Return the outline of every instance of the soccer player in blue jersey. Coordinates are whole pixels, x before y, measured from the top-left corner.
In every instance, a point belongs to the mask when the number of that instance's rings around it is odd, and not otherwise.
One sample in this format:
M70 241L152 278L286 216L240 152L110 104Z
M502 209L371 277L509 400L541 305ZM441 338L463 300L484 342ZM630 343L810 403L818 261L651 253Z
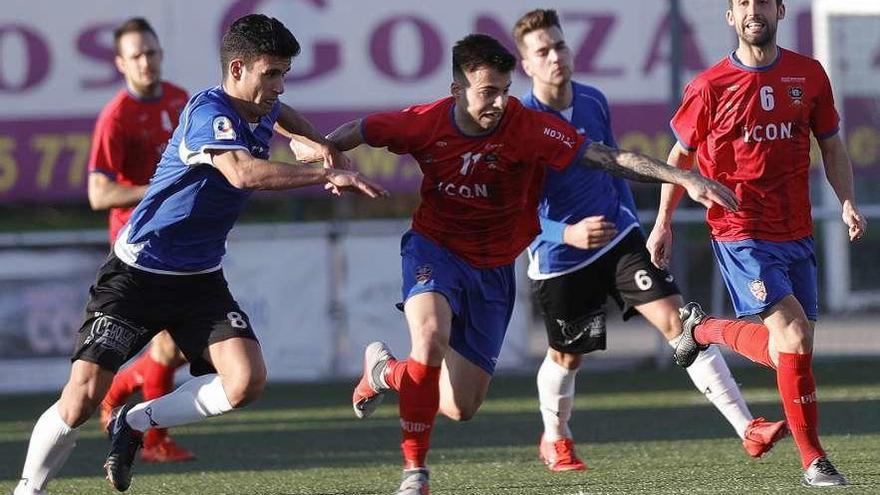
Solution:
M261 15L249 15L236 20L224 35L221 48L222 85L199 92L189 100L146 193L124 228L90 292L86 319L80 331L69 379L59 400L41 416L33 430L22 476L14 495L40 495L73 449L80 427L98 407L120 365L137 353L160 330L167 329L190 362L193 378L171 393L154 400L116 410L107 429L112 442L105 466L108 481L119 491L127 490L131 481L131 466L146 429L173 427L229 412L258 398L266 383L266 369L257 339L248 317L231 295L220 267L227 236L253 189L279 190L324 183L337 190L354 190L375 198L386 191L351 170L268 161L269 142L273 128L307 142L321 151L327 165L344 161L344 157L292 109L278 100L284 89L284 78L301 46L281 21Z
M529 247L529 272L545 321L550 346L537 378L541 413L545 429L539 446L539 456L553 472L587 469L576 453L568 421L571 417L576 375L584 354L605 348L605 301L610 294L624 310L624 320L639 312L674 346L682 330L677 309L684 304L671 274L652 265L639 224L633 197L625 180L598 169L571 166L561 171L548 170L539 210L542 233ZM590 139L615 147L606 97L597 89L571 80L573 58L563 34L556 11L539 9L524 14L512 28L525 71L533 80L533 90L521 100L527 106L554 114L569 122ZM786 432L785 423L753 418L721 354L711 348L701 353L696 364L686 369L694 383L732 424L750 456L760 457Z

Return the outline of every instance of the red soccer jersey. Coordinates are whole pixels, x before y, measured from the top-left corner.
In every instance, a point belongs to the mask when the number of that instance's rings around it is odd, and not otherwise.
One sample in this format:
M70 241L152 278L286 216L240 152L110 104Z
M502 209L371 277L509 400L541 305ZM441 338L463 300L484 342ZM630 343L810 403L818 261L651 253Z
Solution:
M682 104L670 123L681 145L687 149L697 151L697 163L702 174L723 183L735 192L741 203L739 211L731 213L714 204L706 214L712 237L717 240L759 239L780 242L803 238L812 234L811 207L809 197L810 133L823 140L838 133L839 118L835 108L829 79L820 64L815 60L781 48L775 62L763 68L747 68L731 55L696 77L686 88Z
M102 173L121 185L147 185L152 176L164 149L178 123L180 114L187 101L187 92L172 84L163 81L161 98L150 100L142 100L133 96L125 89L120 90L99 114L94 131L89 162L89 171ZM133 207L123 208L111 208L109 215L109 236L112 243L132 212Z
M517 99L510 97L502 120L492 133L478 137L468 136L459 131L453 120L454 98L448 97L432 103L414 106L397 112L375 114L363 119L362 130L365 141L373 147L386 147L395 154L412 154L424 175L420 191L422 200L413 218L413 229L433 241L447 248L477 268L491 268L511 263L540 231L537 215L537 204L543 182L544 166L563 169L581 155L584 140L571 125L550 114L525 108Z

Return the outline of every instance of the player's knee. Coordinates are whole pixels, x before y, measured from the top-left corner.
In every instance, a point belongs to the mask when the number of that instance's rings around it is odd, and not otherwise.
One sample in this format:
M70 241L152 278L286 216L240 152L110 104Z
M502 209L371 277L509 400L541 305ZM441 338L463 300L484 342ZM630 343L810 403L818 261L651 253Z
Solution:
M797 318L789 322L786 327L785 336L786 343L788 348L797 350L797 352L810 352L813 347L813 333L812 326L806 318Z
M228 379L224 378L224 388L228 399L233 408L241 408L257 400L262 394L265 389L267 378L265 370L251 370L253 371L238 374Z
M579 368L583 359L583 355L578 353L572 353L557 351L551 349L551 359L560 366L568 370L575 370Z
M466 405L457 405L450 407L441 409L441 411L448 419L459 422L468 421L474 417L480 406L480 404L468 404Z
M425 318L413 323L412 331L414 338L412 343L414 348L429 356L439 356L441 359L448 349L449 344L448 332L441 328L440 323L437 318Z

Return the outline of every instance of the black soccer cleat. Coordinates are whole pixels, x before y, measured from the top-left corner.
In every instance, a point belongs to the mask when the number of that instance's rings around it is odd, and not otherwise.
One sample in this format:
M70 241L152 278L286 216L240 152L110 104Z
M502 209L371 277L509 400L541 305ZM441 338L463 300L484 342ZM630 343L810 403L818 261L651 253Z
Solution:
M702 345L696 342L694 335L695 328L707 317L706 313L701 309L700 305L694 302L690 302L680 309L680 318L682 322L682 333L674 353L674 361L681 367L686 368L690 366L698 356L699 352L708 348L708 345Z
M107 479L115 490L122 492L130 487L132 476L132 467L137 451L142 445L142 433L131 428L125 418L132 406L126 405L115 409L108 424L107 429L111 444L104 467Z

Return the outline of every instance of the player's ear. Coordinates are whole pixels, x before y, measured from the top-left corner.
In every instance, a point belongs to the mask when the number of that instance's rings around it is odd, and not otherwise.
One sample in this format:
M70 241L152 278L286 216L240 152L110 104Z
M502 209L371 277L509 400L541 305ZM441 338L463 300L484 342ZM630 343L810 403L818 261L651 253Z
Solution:
M527 76L532 77L532 74L529 62L527 59L523 58L520 63L523 69L523 70Z
M786 12L786 8L784 3L782 3L782 0L777 0L777 10L778 14L777 16L778 20L784 19Z
M460 84L456 81L452 81L450 88L450 92L453 97L458 98L460 95L463 89Z
M117 54L114 58L114 62L116 67L119 72L123 74L125 73L123 60L122 56Z
M233 59L229 64L229 74L236 80L240 80L242 76L244 67L244 61L241 59Z
M735 18L734 20L732 9L728 9L725 14L725 17L727 22L729 26L734 27L735 25Z

